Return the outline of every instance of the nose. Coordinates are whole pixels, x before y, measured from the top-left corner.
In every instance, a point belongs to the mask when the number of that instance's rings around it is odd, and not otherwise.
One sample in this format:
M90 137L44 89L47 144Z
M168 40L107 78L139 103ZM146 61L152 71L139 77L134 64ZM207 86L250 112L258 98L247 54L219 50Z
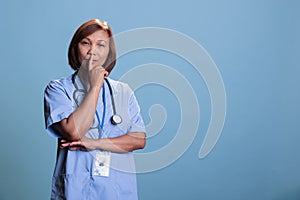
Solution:
M95 56L96 54L92 52L89 52L86 54Z
M96 55L95 50L95 45L91 45L91 46L87 54L90 55Z

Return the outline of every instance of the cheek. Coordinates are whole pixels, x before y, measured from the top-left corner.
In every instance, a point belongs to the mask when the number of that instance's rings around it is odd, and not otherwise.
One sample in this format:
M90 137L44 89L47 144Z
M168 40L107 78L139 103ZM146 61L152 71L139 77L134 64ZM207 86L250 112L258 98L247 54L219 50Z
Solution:
M99 56L101 60L105 61L108 56L109 52L109 50L102 50L104 51L99 51Z
M87 51L86 50L82 48L78 48L78 58L80 63L82 63L82 62L86 56L87 55Z
M103 57L107 58L108 54L109 54L109 50L105 50L102 55L103 55Z

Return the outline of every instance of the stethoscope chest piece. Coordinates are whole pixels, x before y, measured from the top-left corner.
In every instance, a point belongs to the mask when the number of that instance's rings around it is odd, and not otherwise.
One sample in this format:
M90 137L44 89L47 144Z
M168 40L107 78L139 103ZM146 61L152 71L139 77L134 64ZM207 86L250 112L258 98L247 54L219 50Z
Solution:
M122 119L120 115L114 114L111 118L111 123L114 125L120 124L122 121Z

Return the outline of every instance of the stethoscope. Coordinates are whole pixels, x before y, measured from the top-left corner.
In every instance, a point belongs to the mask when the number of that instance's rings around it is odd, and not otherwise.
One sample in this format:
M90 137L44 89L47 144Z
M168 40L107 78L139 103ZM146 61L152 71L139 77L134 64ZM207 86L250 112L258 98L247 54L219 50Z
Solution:
M122 117L116 113L116 108L113 93L111 85L107 79L106 77L105 79L104 79L108 86L110 94L113 112L113 114L110 118L110 120L111 124L116 125L122 123ZM102 119L100 124L100 117L97 110L96 108L96 115L100 130L103 130L104 122L106 111L106 105L105 88L103 83L102 90L103 109ZM80 104L78 99L77 98L76 93L78 92L86 94L87 90L85 89L79 89L79 88L75 80L75 75L76 77L77 73L76 71L72 76L72 81L75 88L76 89L73 94L73 98L77 106ZM83 84L79 77L78 77L81 82L82 86Z

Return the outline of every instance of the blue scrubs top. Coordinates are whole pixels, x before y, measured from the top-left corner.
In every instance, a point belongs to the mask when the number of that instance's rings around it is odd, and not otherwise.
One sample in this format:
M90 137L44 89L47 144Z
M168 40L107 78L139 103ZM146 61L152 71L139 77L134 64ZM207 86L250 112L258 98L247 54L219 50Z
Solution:
M94 155L99 150L89 151L71 151L66 148L62 149L57 146L57 158L54 172L52 180L52 186L51 199L59 200L64 199L97 200L137 200L137 189L134 159L132 153L111 153L110 173L109 177L93 176ZM52 129L51 125L68 117L81 103L85 97L84 89L77 75L73 74L68 77L52 81L46 86L44 97L44 113L47 133L56 138L63 138L60 134ZM117 125L111 125L110 118L113 113L110 94L108 86L104 81L106 105L104 123L102 133L102 137L117 137L125 134L129 132L145 132L144 124L140 112L139 106L133 92L127 84L107 78L110 84L111 84L115 101L116 111L122 118L122 123ZM90 129L86 134L86 137L93 138L99 138L99 134L98 127L99 123L95 115L95 119ZM103 88L99 95L97 109L101 121L103 110Z

